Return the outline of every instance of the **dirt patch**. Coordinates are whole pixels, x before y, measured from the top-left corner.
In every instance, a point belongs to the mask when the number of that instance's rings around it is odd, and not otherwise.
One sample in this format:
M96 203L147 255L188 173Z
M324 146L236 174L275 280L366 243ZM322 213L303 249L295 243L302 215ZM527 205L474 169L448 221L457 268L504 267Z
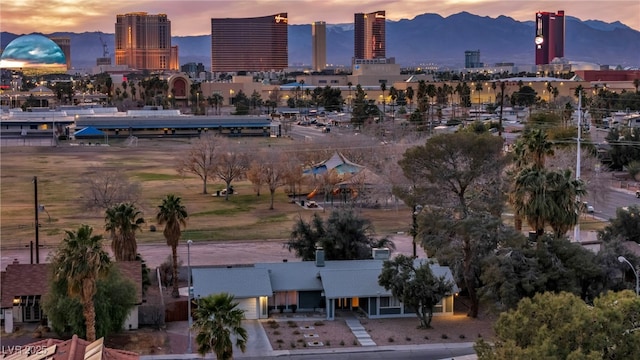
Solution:
M147 328L143 328L141 329L114 334L105 337L105 345L110 348L131 351L139 353L141 355L147 355L170 354L171 348L168 335L165 331Z
M419 322L416 317L380 319L368 319L360 316L359 320L377 346L396 345L409 345L447 343L474 342L481 338L491 341L496 337L493 328L495 317L487 316L475 319L462 315L446 315L444 316L435 316L432 321L430 329L418 329ZM332 321L323 319L309 320L294 318L279 318L262 322L263 327L274 350L287 350L313 348L308 342L315 341L323 343L320 347L328 348L357 347L361 346L352 332L346 324L344 320L338 319ZM303 336L313 334L318 336L312 338Z
M313 348L336 348L360 346L352 332L346 324L344 320L337 319L332 321L322 320L300 320L295 318L290 320L282 319L273 319L262 323L273 350L287 350Z
M462 315L446 315L444 316L435 316L432 321L430 329L418 329L419 321L416 317L393 319L362 319L361 323L376 344L380 346L387 345L399 345L422 344L467 342L474 342L481 338L488 340L494 339L495 334L493 330L494 319L475 319Z

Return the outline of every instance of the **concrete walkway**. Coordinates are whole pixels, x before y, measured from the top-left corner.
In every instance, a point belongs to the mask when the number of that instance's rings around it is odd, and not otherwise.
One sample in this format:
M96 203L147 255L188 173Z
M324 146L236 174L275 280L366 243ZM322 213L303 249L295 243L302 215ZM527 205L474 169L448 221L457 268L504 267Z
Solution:
M370 336L369 334L356 317L352 315L345 318L345 322L352 332L361 346L375 346L377 345Z

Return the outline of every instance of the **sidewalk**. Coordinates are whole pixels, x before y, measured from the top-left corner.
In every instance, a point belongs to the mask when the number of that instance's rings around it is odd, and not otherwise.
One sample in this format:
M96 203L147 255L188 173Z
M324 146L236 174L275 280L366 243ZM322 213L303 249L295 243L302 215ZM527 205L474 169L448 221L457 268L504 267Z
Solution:
M380 346L369 344L357 347L293 350L273 350L264 329L259 320L244 320L243 325L247 331L250 340L247 345L246 352L242 353L239 349L234 348L234 358L252 358L257 359L271 357L294 355L312 355L363 352L398 351L411 351L433 349L456 349L473 347L474 342L438 344L404 345ZM195 333L192 333L192 354L187 353L188 335L188 325L186 321L168 323L166 330L170 338L171 348L177 353L161 355L146 355L140 356L140 360L191 360L203 359L197 352L197 346L195 342ZM477 360L477 355L466 355L459 357L447 357L446 360ZM207 354L204 359L215 359L214 354Z

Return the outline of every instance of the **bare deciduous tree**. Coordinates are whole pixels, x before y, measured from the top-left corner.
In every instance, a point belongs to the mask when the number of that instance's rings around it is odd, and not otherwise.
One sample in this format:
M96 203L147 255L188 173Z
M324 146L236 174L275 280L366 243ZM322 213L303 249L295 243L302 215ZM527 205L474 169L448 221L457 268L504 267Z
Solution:
M130 203L134 205L138 204L141 193L141 187L139 183L130 182L126 175L122 172L115 168L100 166L95 166L88 169L89 174L85 179L86 187L81 202L82 207L87 210L104 210L120 203Z
M207 182L209 177L213 175L216 164L216 152L221 139L211 134L207 134L193 141L192 145L188 152L178 159L178 163L176 169L179 174L183 176L188 173L197 175L203 180L203 194L207 194Z
M216 158L214 172L218 178L225 182L226 185L225 200L227 200L230 192L230 185L233 180L238 180L244 177L249 166L249 159L244 149L228 140L226 140L220 144L220 148L224 149Z
M611 191L609 184L610 177L602 173L607 171L606 166L601 166L599 159L587 150L583 149L581 152L580 164L581 162L581 174L580 178L584 181L588 195L597 203L603 203L608 197ZM572 169L575 175L576 157L576 146L570 146L556 149L555 148L553 156L549 158L547 166L551 169L557 170Z
M265 183L269 189L271 198L270 201L270 210L274 210L274 201L275 191L280 187L286 185L286 178L288 171L287 167L284 163L286 162L286 154L269 149L269 150L263 152L261 157L263 158L263 178Z
M260 196L261 187L264 185L264 176L263 178L264 167L262 162L258 160L251 161L251 163L246 173L247 180L251 182L253 186L257 196Z
M295 154L291 153L284 153L282 157L282 164L285 168L285 185L289 186L288 192L292 194L295 201L296 193L299 193L305 178L303 171L303 167L301 161Z

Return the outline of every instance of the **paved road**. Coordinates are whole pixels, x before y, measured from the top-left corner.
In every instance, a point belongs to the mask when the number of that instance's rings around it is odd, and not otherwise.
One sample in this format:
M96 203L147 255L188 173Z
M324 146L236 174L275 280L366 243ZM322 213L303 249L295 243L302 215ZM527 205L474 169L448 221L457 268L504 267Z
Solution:
M635 205L640 207L640 199L635 197L635 192L631 190L619 189L611 189L607 194L605 199L599 200L597 196L588 196L589 201L594 207L596 216L605 220L608 220L616 217L616 212L619 207L626 207Z
M283 260L292 261L299 261L295 254L288 251L283 245L284 240L246 241L218 242L201 242L193 243L189 250L186 245L186 241L182 240L178 248L178 254L185 267L187 265L188 251L190 255L191 266L247 264L259 262L278 262ZM138 244L138 250L150 268L155 268L164 262L171 253L170 248L163 243L158 244ZM22 249L8 249L2 250L0 258L0 268L5 269L7 265L16 259L21 263L30 263L30 257L29 248ZM410 236L399 234L391 237L396 245L396 252L408 255L412 254L412 240ZM41 250L40 257L42 263L51 249L46 248ZM418 256L425 257L424 251L418 247Z

